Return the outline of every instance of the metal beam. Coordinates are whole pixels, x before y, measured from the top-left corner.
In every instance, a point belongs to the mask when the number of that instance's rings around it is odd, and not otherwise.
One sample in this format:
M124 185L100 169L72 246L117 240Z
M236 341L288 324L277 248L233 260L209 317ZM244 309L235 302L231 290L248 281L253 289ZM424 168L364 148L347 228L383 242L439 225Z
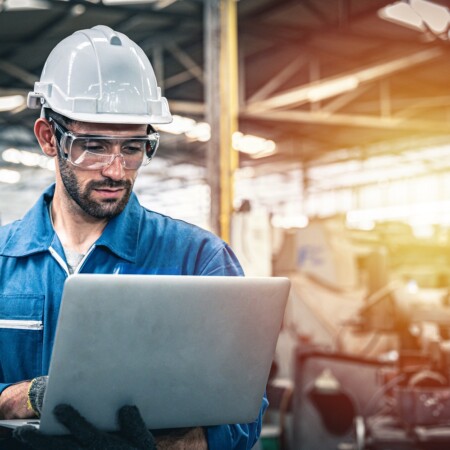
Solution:
M326 78L316 82L309 83L276 95L269 99L257 102L247 105L247 110L252 112L272 110L272 109L292 107L311 102L309 95L312 88L317 89L340 81L351 77L359 83L373 81L387 76L394 73L416 65L422 64L443 55L446 51L441 48L433 48L431 49L423 50L410 55L401 57L394 60L378 64L367 68L351 71L337 76ZM336 95L334 94L329 97Z
M247 101L250 103L265 99L279 87L295 74L299 69L307 63L306 59L303 57L295 59L278 74L263 86L250 97Z
M205 9L204 16L205 24L204 28L205 32L204 40L205 50L205 84L204 84L206 107L206 120L211 124L211 138L207 145L207 155L206 159L207 177L210 188L210 226L212 231L216 234L220 234L221 225L220 220L221 209L220 196L221 185L220 180L220 135L217 131L220 127L220 85L219 56L221 40L220 39L221 28L220 23L220 0L210 0L205 2Z
M221 44L220 69L221 125L220 129L221 135L221 214L220 218L221 228L221 236L224 241L230 242L231 226L231 217L233 213L234 183L234 174L239 165L239 156L237 151L233 149L232 142L233 133L237 131L238 127L238 54L237 38L238 34L237 15L237 0L221 0Z
M344 107L364 93L368 91L372 87L369 85L363 85L350 92L343 94L330 101L325 105L321 107L320 111L324 112L333 113Z
M205 107L204 103L192 102L183 101L169 100L170 111L180 114L197 115L204 116L205 112Z
M309 0L302 0L302 5L307 9L318 19L325 25L330 23L329 19L327 17L324 12L319 9L318 6Z
M30 86L34 86L34 82L38 80L37 79L36 75L29 72L16 65L11 63L7 61L0 61L0 70L5 73L25 83Z
M392 112L391 95L390 83L388 79L382 79L379 86L380 92L380 115L383 117L390 117Z
M297 1L295 0L278 0L275 2L270 2L258 7L246 12L245 14L240 14L240 18L249 20L250 21L254 21L255 19L263 17L273 13L273 12L277 12L285 8L289 7ZM255 2L256 6L257 5L262 2Z
M393 111L397 111L392 115L407 117L413 109L445 108L450 106L450 96L436 96L404 98L391 98L391 106ZM359 102L357 106L357 113L372 112L379 106L379 99L376 100Z
M237 128L238 104L238 79L237 66L238 62L237 43L237 21L236 0L210 0L205 2L205 50L206 72L205 95L207 106L207 120L211 126L211 138L208 144L207 162L208 180L211 190L211 228L228 243L230 238L230 220L233 208L233 180L234 172L238 164L238 153L232 149L232 134Z
M450 133L450 123L421 120L406 120L400 117L381 117L365 115L339 114L331 114L327 112L319 111L291 111L271 111L269 115L265 112L259 112L247 111L243 113L244 117L256 118L262 120L279 121L283 122L302 123L354 127L359 127L416 131L421 131L443 133Z
M439 107L450 107L450 97L446 96L448 97L430 98L419 99L416 101L410 100L410 101L406 108L396 112L393 116L397 118L401 118L405 119L413 116L417 114L419 109L427 109Z
M350 5L349 0L338 0L338 23L340 27L344 28L348 26L348 22L350 14Z
M164 85L166 89L168 89L177 86L194 78L193 74L189 71L185 70L187 71L180 72L174 75L169 77L164 80Z
M110 11L114 13L136 13L148 17L164 17L171 20L194 21L199 25L201 25L201 8L197 7L196 16L193 15L191 11L188 13L177 13L172 10L158 9L150 7L146 5L113 4L106 5L101 2L94 2L87 0L71 0L68 2L65 0L45 0L55 6L58 5L71 7L75 5L84 5L87 9L101 12ZM195 2L190 2L191 4L195 4Z
M203 83L203 69L185 52L179 47L175 44L168 44L165 48L189 71L192 75L202 83Z

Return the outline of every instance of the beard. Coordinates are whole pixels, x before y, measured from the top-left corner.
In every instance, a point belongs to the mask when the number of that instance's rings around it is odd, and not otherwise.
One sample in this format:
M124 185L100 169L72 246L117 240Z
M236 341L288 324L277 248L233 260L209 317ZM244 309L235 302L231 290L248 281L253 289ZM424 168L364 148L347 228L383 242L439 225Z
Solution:
M111 219L117 216L123 211L127 204L133 188L133 183L128 180L115 181L108 178L102 181L91 181L82 189L74 171L68 161L58 158L58 163L63 184L68 194L85 213L97 219ZM100 201L94 200L91 196L92 190L104 188L124 188L123 196L119 199L104 199Z

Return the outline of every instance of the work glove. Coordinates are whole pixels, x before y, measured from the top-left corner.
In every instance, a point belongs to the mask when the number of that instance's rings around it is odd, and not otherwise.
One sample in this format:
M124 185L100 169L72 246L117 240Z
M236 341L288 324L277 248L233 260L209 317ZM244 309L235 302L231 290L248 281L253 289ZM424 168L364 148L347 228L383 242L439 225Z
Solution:
M42 408L45 391L47 386L48 376L42 376L35 378L31 381L29 390L28 391L28 407L34 411L38 417L40 417Z
M13 434L14 438L36 450L152 450L156 450L156 444L153 436L147 428L136 406L124 406L118 410L119 433L113 434L101 431L94 426L69 405L62 404L55 407L54 413L58 421L70 431L70 436L52 436L43 434L30 425L17 428Z

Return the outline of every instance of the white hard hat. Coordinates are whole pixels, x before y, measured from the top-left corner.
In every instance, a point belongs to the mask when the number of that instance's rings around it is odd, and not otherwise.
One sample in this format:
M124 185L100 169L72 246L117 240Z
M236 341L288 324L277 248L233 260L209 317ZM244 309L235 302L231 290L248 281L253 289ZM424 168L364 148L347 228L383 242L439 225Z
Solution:
M153 69L147 57L141 48L126 36L107 27L102 25L78 31L63 40L52 50L44 66L40 81L35 83L34 90L28 94L28 108L49 108L71 119L86 122L134 124L159 124L170 123L172 119L166 98L162 97Z

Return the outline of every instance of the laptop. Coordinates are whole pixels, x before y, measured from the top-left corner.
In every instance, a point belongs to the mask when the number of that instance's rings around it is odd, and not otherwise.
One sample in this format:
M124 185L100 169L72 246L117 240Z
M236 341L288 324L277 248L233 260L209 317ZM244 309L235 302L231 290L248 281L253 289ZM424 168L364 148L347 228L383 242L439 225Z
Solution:
M52 415L53 407L61 403L69 403L97 427L107 431L117 430L117 410L124 405L137 405L149 430L252 422L257 418L268 378L290 288L290 280L279 277L224 277L131 275L76 274L66 279L49 373L49 378L40 422L35 420L2 420L0 425L10 427L32 423L48 434L64 434L68 432Z

